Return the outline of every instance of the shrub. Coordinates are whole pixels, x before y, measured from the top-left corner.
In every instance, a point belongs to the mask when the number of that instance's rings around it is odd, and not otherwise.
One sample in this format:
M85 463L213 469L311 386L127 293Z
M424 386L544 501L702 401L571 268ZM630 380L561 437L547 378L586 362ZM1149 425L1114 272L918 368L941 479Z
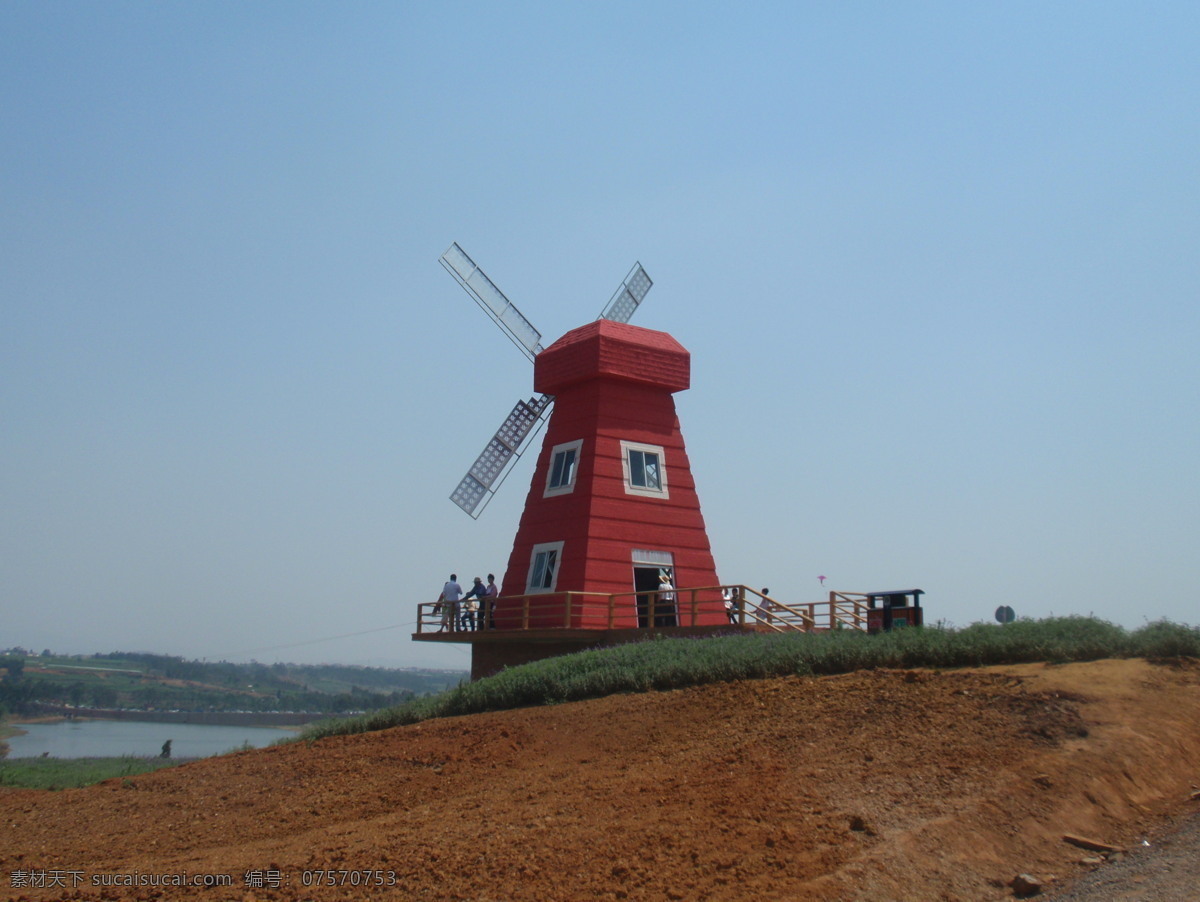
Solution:
M1152 658L1171 657L1200 657L1200 629L1164 621L1157 621L1141 628L1132 635L1131 642L1136 656Z

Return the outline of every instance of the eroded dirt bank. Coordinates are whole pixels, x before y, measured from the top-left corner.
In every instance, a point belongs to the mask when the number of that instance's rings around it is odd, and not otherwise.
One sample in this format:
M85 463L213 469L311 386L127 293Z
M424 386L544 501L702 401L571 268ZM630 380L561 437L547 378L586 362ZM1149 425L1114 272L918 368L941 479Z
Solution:
M0 897L15 899L218 899L709 900L762 899L978 900L1012 898L1007 882L1021 872L1060 882L1083 871L1086 853L1061 841L1066 832L1126 845L1161 827L1165 816L1187 811L1200 774L1200 670L1196 664L1108 661L1064 666L1036 665L968 671L869 672L829 678L756 681L459 718L377 733L242 753L81 790L58 792L0 791ZM209 889L99 884L156 880L179 874L229 878L232 886Z

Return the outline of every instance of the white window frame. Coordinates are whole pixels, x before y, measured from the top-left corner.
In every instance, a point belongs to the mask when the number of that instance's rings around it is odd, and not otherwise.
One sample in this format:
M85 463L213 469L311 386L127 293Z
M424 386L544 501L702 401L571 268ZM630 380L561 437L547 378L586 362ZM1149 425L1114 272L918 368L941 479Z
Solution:
M532 549L527 579L526 594L537 594L554 592L556 587L558 575L562 565L562 553L564 545L563 541L536 544ZM548 554L554 553L554 565L549 586L540 585L534 586L534 579L537 574L537 565L539 556Z
M560 444L553 447L551 452L543 497L550 497L572 493L574 489L581 460L583 439ZM560 456L569 452L574 452L574 462L569 481L557 486L552 485L555 468Z
M631 554L632 561L635 566L656 566L674 573L674 557L672 551L662 551L634 548Z
M622 467L626 494L657 498L669 498L665 452L663 446L632 442L621 440L621 451ZM630 451L644 454L649 453L654 454L658 457L659 479L660 486L656 488L634 485L632 480L630 458Z

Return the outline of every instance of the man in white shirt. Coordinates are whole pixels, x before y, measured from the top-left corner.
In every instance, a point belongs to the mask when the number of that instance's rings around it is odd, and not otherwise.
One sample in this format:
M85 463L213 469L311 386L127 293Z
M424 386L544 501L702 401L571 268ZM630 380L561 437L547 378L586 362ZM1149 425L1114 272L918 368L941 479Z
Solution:
M457 630L457 625L459 601L462 596L463 591L457 580L456 574L451 573L449 581L444 586L438 601L442 617L440 631L444 631L448 628L452 631Z
M655 620L655 626L677 626L676 595L670 576L664 571L660 576L660 584L658 596L657 613Z

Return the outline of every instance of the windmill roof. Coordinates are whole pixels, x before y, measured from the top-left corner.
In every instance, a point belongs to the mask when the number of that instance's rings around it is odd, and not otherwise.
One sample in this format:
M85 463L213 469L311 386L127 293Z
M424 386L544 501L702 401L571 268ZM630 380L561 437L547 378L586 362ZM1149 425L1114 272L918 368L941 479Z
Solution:
M537 391L553 394L572 384L594 378L613 378L661 387L673 392L690 387L690 353L667 333L608 320L600 319L568 332L536 357L534 386Z

